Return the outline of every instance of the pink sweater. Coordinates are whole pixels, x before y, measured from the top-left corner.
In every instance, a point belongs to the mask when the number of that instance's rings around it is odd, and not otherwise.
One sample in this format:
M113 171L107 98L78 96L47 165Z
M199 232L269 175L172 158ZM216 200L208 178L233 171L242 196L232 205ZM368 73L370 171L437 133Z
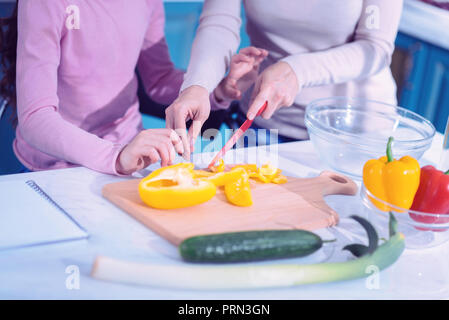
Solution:
M267 129L279 129L280 134L299 139L307 139L307 132L304 123L304 113L305 105L315 99L333 96L343 96L358 97L396 103L396 87L389 67L402 8L402 0L205 0L200 23L191 54L191 58L183 86L200 85L210 90L214 88L225 73L232 55L238 48L240 41L239 37L241 5L244 5L247 21L247 30L252 45L269 50L269 57L262 63L261 70L278 61L284 61L290 65L296 74L301 88L292 107L279 109L269 121L257 116L254 123ZM242 111L246 113L252 92L249 90L243 97L240 104Z
M170 104L177 96L183 79L183 72L175 69L170 59L164 36L164 14L162 0L97 0L93 1L79 0L21 0L19 4L18 26L19 30L17 66L17 98L19 122L14 143L15 153L22 163L31 170L53 169L81 165L104 173L117 174L115 167L116 159L121 150L142 128L137 95L138 83L135 72L137 66L147 92L158 103Z

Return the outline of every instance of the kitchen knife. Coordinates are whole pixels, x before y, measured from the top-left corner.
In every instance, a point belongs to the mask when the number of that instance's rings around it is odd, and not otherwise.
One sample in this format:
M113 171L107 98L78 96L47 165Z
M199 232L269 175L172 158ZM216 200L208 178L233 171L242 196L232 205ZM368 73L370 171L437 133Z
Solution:
M232 136L227 142L224 146L217 154L209 165L208 168L210 168L214 166L217 161L224 157L225 153L231 149L236 143L240 137L244 134L251 125L254 119L252 120L247 119L242 125ZM267 105L267 100L262 107L261 107L256 115L256 117L258 116L266 109Z

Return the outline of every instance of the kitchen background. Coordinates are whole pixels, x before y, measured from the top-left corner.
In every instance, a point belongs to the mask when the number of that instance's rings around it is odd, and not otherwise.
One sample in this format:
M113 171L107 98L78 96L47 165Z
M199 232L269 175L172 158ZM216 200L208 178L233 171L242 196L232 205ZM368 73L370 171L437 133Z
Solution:
M449 115L449 0L432 1L428 0L405 0L398 35L396 39L396 49L393 56L392 65L393 73L398 86L398 97L399 105L417 112L433 122L438 131L443 132ZM172 60L178 68L186 69L189 60L190 50L198 23L203 1L199 0L165 0L166 22L166 35ZM9 120L10 116L8 107L0 117L0 175L19 172L20 166L14 155L11 145L14 138L14 131ZM151 101L140 90L141 105L142 111L149 114L143 114L144 128L165 127L164 116L164 106L158 105ZM14 0L0 0L0 17L9 16L14 6ZM218 111L211 116L206 125L211 126L218 126L224 111ZM241 32L241 47L249 46L249 39L245 31L245 22L244 17ZM221 130L226 127L222 123Z

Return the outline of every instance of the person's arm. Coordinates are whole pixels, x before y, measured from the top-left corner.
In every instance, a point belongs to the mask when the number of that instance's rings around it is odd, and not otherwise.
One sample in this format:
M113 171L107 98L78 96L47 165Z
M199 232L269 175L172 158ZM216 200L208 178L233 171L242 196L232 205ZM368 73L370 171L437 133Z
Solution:
M57 74L61 55L60 41L65 31L65 7L62 1L33 0L33 1L19 1L18 24L17 74L16 80L18 115L20 133L28 144L45 153L74 164L79 164L98 171L111 174L117 174L115 167L116 159L123 146L104 140L77 127L63 119L59 113L59 100L57 94L58 79Z
M178 97L166 110L166 127L176 131L182 140L185 158L189 157L196 138L200 132L203 124L209 116L211 108L210 101L210 95L217 86L224 76L232 56L236 51L240 42L240 0L205 0L204 3L199 25L192 48L190 62ZM186 135L186 122L189 118L193 122Z
M306 87L342 83L353 80L357 80L369 77L390 65L402 9L403 0L364 0L361 15L352 41L343 45L323 51L292 55L282 59L292 67L302 88Z
M253 119L264 102L268 100L268 106L262 114L262 118L269 119L278 108L292 106L295 97L303 87L307 87L342 83L353 80L363 79L373 75L385 68L390 64L402 8L402 0L393 1L387 0L364 0L360 19L351 42L326 50L315 52L294 54L287 57L265 69L256 82L252 100L247 113L248 118Z
M137 67L146 92L151 99L161 104L169 105L177 98L184 78L184 71L176 68L171 60L164 33L165 17L162 1L157 1L154 5L148 28L139 58ZM213 109L226 109L229 105L230 101L226 99L220 100L216 99L215 93L211 91L210 98L211 105Z
M147 31L144 40L137 66L141 78L146 92L153 100L159 103L168 105L174 101L179 93L180 88L183 80L184 74L182 70L176 69L170 58L169 52L164 33L164 28L165 20L162 0L151 1L152 11Z
M237 50L240 43L240 31L241 21L240 17L241 5L241 0L205 0L204 3L199 26L193 44L191 51L191 57L185 78L181 88L181 91L194 85L201 86L211 93L217 86L224 76L230 64L232 56Z

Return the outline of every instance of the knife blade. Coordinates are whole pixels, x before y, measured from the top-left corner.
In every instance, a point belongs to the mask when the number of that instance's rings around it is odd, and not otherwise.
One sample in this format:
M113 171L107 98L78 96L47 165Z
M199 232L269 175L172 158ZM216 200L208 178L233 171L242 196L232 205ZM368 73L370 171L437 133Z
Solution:
M213 167L217 161L224 157L225 153L230 150L243 135L251 125L254 119L252 120L247 119L242 125L231 137L226 143L222 149L218 152L211 162L208 167L209 168ZM266 101L262 107L261 107L256 115L256 117L260 115L266 108L268 102Z

